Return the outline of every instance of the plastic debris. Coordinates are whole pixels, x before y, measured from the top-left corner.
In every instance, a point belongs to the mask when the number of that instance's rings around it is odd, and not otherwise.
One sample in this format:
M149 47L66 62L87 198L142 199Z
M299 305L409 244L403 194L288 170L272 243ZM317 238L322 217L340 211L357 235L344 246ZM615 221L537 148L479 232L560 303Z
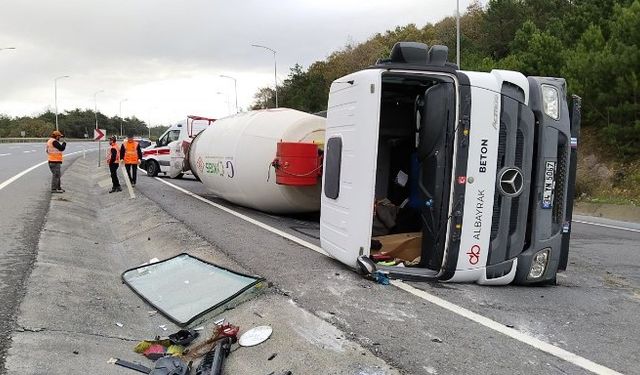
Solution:
M115 326L122 327L123 327L123 324L119 322L114 323L117 325Z
M184 329L170 335L169 336L169 340L176 345L188 346L192 342L199 336L199 333L194 330L184 330Z
M388 275L380 271L374 271L376 272L372 273L372 278L378 283L384 285L389 285L390 282L389 281Z
M166 349L164 346L157 344L153 344L143 352L143 355L149 359L154 360L156 360L164 356L165 356Z
M273 331L272 327L268 326L260 326L251 329L243 334L238 341L239 345L247 347L254 346L258 345L267 340L271 335Z

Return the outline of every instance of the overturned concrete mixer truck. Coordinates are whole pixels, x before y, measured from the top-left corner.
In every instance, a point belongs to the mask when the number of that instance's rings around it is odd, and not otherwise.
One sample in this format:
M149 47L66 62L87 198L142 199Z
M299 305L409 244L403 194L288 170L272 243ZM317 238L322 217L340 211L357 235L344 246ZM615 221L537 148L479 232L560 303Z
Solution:
M172 151L172 175L191 170L211 192L233 203L263 211L281 214L320 210L320 244L325 252L352 268L402 279L471 282L490 285L555 283L557 272L567 268L580 118L580 97L574 96L570 112L564 78L526 77L518 72L499 70L484 72L462 71L447 61L448 47L405 42L394 45L389 59L381 60L371 67L335 80L330 89L326 118L284 108L248 112L218 120L192 140L188 139ZM395 241L405 248L415 247L405 262L387 262L396 256L384 246ZM392 219L385 236L377 236L376 224L388 223Z

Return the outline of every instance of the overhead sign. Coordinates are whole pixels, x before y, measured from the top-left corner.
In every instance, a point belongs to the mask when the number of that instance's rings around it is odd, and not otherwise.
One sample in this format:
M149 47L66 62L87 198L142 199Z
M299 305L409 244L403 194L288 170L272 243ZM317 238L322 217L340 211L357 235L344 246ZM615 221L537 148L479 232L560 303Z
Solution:
M104 129L94 129L94 140L102 140L105 138L106 134L106 130Z

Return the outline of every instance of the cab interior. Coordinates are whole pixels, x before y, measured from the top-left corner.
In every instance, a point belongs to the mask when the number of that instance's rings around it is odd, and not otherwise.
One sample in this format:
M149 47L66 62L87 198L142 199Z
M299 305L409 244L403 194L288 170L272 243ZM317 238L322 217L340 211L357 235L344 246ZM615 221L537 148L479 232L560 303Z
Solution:
M438 270L442 262L446 222L449 207L447 186L450 175L447 170L449 159L445 154L452 151L452 140L455 115L455 92L453 80L445 75L440 76L424 74L406 74L387 72L382 75L381 107L379 127L374 214L372 220L372 232L370 258L379 266L420 268Z

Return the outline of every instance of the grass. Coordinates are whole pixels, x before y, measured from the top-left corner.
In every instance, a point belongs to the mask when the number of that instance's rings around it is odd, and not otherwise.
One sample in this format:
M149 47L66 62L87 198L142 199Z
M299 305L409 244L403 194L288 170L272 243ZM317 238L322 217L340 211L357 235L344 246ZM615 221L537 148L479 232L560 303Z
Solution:
M577 200L585 202L640 206L640 159L620 161L602 140L595 128L585 128L582 132L578 152L578 167L576 183L576 190Z

